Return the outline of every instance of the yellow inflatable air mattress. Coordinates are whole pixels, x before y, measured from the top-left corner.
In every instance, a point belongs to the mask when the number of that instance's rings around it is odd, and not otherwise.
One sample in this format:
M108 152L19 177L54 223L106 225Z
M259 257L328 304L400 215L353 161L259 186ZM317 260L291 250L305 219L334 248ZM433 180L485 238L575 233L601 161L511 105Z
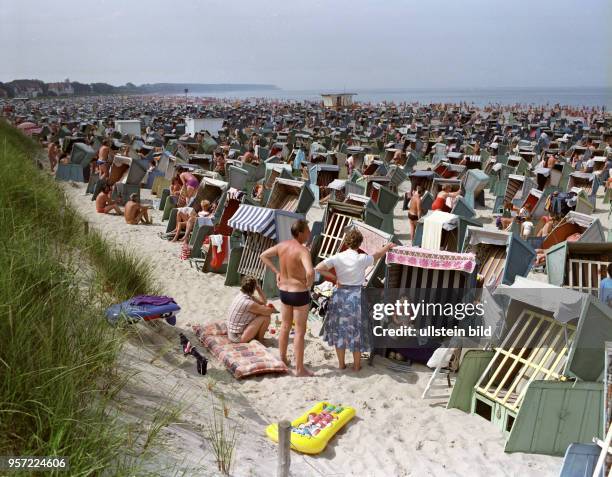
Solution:
M291 423L291 448L299 452L310 454L317 454L323 451L331 438L349 421L355 416L356 412L355 408L344 406L334 406L327 402L320 402L314 406L301 416ZM278 442L278 424L271 424L266 429L266 433L273 441Z

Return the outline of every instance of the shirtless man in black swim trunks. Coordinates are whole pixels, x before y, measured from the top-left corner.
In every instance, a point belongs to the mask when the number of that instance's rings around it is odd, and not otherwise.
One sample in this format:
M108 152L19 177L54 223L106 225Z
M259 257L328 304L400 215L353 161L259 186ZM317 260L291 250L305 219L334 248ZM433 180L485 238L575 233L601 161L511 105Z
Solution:
M422 194L422 190L421 186L417 186L415 191L413 193L410 201L408 214L410 229L410 238L413 244L414 242L415 232L418 221L421 215Z
M308 313L310 305L310 292L314 279L314 273L310 253L303 244L307 242L310 236L310 231L306 220L298 220L290 227L293 239L282 242L275 246L268 249L261 254L261 261L276 274L281 303L281 315L282 323L279 336L279 345L280 357L285 363L290 364L287 359L287 350L290 331L293 323L295 323L294 350L296 361L295 376L310 376L314 374L304 366L304 342ZM272 260L274 256L279 256L280 272Z

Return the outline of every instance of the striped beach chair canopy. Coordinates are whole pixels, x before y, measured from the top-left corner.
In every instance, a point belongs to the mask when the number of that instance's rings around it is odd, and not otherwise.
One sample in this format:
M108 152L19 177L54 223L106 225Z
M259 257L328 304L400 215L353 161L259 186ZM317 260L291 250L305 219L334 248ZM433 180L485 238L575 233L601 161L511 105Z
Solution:
M276 239L275 210L266 208L249 205L245 204L241 204L236 212L228 222L228 225L233 228L245 232L253 232L258 233L272 239Z

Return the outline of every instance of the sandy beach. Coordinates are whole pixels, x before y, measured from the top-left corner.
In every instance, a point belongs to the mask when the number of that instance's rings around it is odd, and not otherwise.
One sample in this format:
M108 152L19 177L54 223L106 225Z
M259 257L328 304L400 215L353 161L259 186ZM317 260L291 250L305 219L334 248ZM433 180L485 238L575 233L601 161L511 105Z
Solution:
M155 278L163 293L173 297L182 308L175 328L160 322L159 326L138 325L141 341L133 340L126 346L121 363L123 371L132 375L120 398L122 411L128 419L130 415L141 417L168 400L184 408L179 421L162 432L165 448L151 465L187 468L187 475L216 475L214 457L201 431L210 415L209 388L224 396L232 418L241 428L232 475L271 476L276 466L276 445L265 436L264 429L270 423L297 417L318 401L324 400L356 407L358 416L334 438L323 453L313 457L292 453L291 473L296 476L423 476L430 475L489 476L558 475L562 458L537 455L504 453L504 437L495 425L477 416L445 408L450 391L444 379L438 381L430 399L420 398L431 371L415 363L409 373L388 369L389 360L377 356L373 366L367 366L357 375L337 370L334 352L317 337L317 329L307 332L306 363L317 373L315 378L299 379L289 376L264 376L237 381L207 352L209 371L205 378L197 374L193 359L182 358L177 335L182 331L201 348L190 326L225 319L227 309L237 289L224 286L224 275L200 273L179 258L180 246L160 239L157 234L166 228L159 211L153 211L154 226L127 226L122 218L95 213L91 196L85 196L85 184L63 183L72 205L110 241L148 259L153 266ZM396 235L405 243L408 228L405 214L398 203L395 222ZM316 205L307 215L310 221L319 219L324 211ZM598 197L598 214L605 225L609 222ZM530 278L545 281L546 275L531 273ZM142 190L143 198L148 200L150 191ZM273 347L277 347L276 337L270 336ZM485 218L488 212L482 209L477 212Z
M44 475L116 477L540 477L612 475L612 109L611 0L581 2L325 1L147 2L26 0L0 3L0 288L0 475Z

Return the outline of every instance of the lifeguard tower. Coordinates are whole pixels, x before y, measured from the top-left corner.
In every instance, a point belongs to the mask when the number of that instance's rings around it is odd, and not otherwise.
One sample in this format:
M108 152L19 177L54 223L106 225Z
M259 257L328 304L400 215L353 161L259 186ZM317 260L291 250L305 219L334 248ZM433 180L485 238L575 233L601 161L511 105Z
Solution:
M357 93L331 93L327 94L321 94L323 102L323 107L331 109L341 109L349 107L353 104L353 97Z

